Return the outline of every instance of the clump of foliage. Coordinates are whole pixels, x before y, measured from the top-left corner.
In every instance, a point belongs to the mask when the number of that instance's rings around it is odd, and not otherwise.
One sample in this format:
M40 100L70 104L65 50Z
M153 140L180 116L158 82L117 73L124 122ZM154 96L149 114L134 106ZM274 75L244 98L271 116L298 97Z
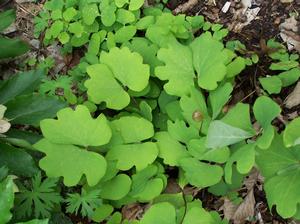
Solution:
M227 111L223 108L229 104L235 85L235 79L246 67L258 62L258 55L245 53L245 48L239 41L229 41L225 45L223 39L229 32L219 24L212 25L199 16L174 15L160 5L143 8L143 0L105 0L101 1L83 0L50 0L45 3L45 8L35 20L36 36L45 33L44 44L48 45L58 41L63 46L63 53L69 53L80 46L85 52L78 65L54 81L31 72L0 82L0 101L7 109L3 117L12 124L31 125L35 131L16 132L8 132L1 138L0 165L8 167L8 172L21 178L15 181L18 187L14 197L13 179L9 176L4 178L0 186L6 189L3 198L8 197L11 202L5 206L0 205L7 223L12 217L10 210L15 196L14 221L26 221L32 218L50 218L51 223L58 219L70 223L63 212L86 218L95 222L138 224L167 223L228 223L215 212L209 212L204 209L200 200L183 193L184 187L190 185L200 189L205 189L218 196L227 196L233 198L232 193L242 185L242 180L255 166L265 178L264 188L270 207L275 206L278 213L285 218L293 217L299 219L299 186L300 118L293 119L280 134L272 122L281 114L281 108L272 98L272 94L279 93L281 89L296 82L300 75L298 55L290 54L280 45L280 50L269 55L274 61L270 66L271 70L284 71L277 75L259 78L264 91L255 101L253 105L238 102ZM150 207L140 220L124 220L120 212L122 207L136 202L149 203ZM165 193L171 172L180 191L173 193ZM64 88L64 97L55 96L57 88ZM269 40L268 45L273 48L279 48L277 42ZM28 108L26 98L38 101ZM255 121L259 126L259 130L252 128ZM36 127L40 128L42 135L37 134ZM24 169L24 161L29 162ZM41 175L39 168L46 174ZM67 103L73 107L66 107Z

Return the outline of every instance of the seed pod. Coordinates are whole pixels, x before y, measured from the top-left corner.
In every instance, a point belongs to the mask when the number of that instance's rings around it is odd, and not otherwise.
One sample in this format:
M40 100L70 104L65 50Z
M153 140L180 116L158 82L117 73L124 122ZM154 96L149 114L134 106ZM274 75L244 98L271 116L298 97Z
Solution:
M201 122L204 118L204 116L202 112L198 110L197 110L193 112L192 116L193 120L197 122Z

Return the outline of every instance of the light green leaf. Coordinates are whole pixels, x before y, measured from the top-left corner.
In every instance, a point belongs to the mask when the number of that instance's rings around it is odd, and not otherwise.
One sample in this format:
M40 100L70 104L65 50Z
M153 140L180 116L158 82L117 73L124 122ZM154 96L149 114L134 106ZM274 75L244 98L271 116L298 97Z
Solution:
M216 219L216 217L212 215L213 213L208 212L204 209L200 207L191 207L187 212L184 218L183 224L214 224L221 223L221 219L220 218L218 214Z
M277 76L271 76L269 77L259 78L259 81L264 89L270 94L276 94L280 93L282 87L282 83L281 79Z
M127 0L115 0L115 3L118 8L121 8L126 4L130 2Z
M112 130L113 128L114 135L119 135L122 139L122 143L136 143L150 138L154 135L154 131L153 124L149 121L146 119L142 117L132 116L123 116L118 119L112 121L111 124Z
M77 11L74 7L70 7L66 9L63 13L63 18L68 22L69 22L76 16L78 12Z
M122 27L115 32L115 39L116 43L124 43L132 39L136 33L136 31L137 31L135 26L133 25L130 25Z
M202 88L208 90L213 90L217 88L219 81L223 80L227 72L226 68L225 63L227 59L227 54L223 50L224 47L222 43L216 40L212 37L210 33L205 33L200 36L193 41L190 46L191 46L193 53L193 63L198 75L198 85Z
M144 0L130 0L129 5L129 10L133 11L137 10L143 6L144 2Z
M119 174L112 179L106 182L101 185L101 190L100 194L101 198L111 200L118 200L124 197L129 193L131 186L131 181L130 177L124 174Z
M63 30L64 25L62 21L58 20L54 22L50 28L50 32L52 37L55 38L59 37L58 36Z
M299 133L300 127L300 117L298 117L290 122L286 127L284 131L283 136L284 143L286 147L290 147L292 146L299 145L300 143L300 131Z
M99 154L94 152L87 151L83 149L73 145L63 144L57 144L53 143L46 139L43 139L34 145L36 149L47 154L44 158L40 160L39 164L41 168L45 171L48 177L64 177L64 184L67 186L73 186L77 185L83 175L85 175L88 183L91 186L95 186L104 175L106 170L106 162L104 158Z
M116 21L116 17L115 12L117 8L114 2L115 1L105 0L104 0L100 2L100 7L99 5L101 17L101 21L104 25L108 27L112 26L115 22Z
M104 204L102 205L95 210L93 216L92 215L92 220L96 222L100 222L104 220L113 212L114 208L109 204Z
M230 151L228 147L226 147L211 149L206 148L205 144L206 140L206 137L203 137L199 139L193 139L189 142L187 146L189 154L193 156L195 158L200 160L204 160L219 163L223 163L227 161L230 155Z
M168 132L157 132L154 138L157 142L156 143L158 147L159 151L159 155L158 156L164 160L164 164L166 164L172 166L178 166L179 164L180 159L185 157L189 157L189 156L185 147L173 138L171 136Z
M266 149L269 148L273 140L275 133L275 128L271 125L270 125L265 128L264 129L262 135L259 137L258 137L256 142L258 147L262 149Z
M1 182L0 183L0 223L4 223L2 224L8 223L8 222L12 217L12 215L10 211L11 210L14 204L14 192L13 185L14 185L13 181L11 177L7 177L6 179Z
M182 96L190 93L190 89L194 86L194 79L195 75L193 67L192 51L189 47L182 45L176 41L169 42L168 49L162 48L159 50L157 55L158 59L164 62L166 66L160 66L155 68L155 73L158 78L162 80L169 80L164 86L165 91L169 94L172 95Z
M282 83L282 87L286 87L292 85L294 83L299 79L300 75L300 68L296 67L298 68L294 68L290 70L283 72L279 74L278 75L278 79L279 77Z
M227 65L227 72L226 76L227 78L231 78L234 77L240 73L241 73L241 71L245 69L246 63L245 64L245 59L239 56L235 58L232 62Z
M87 92L90 100L99 105L101 102L105 102L107 107L113 109L120 110L126 107L130 102L130 98L128 94L122 87L115 79L112 72L106 65L102 64L95 64L87 67L87 72L90 77L91 78L84 83L87 88Z
M146 143L135 144L121 145L113 146L108 152L106 156L107 160L117 160L117 168L120 170L124 170L122 171L128 170L135 166L137 170L141 170L147 167L148 165L153 163L157 157L159 152L157 147L155 143L150 142L146 142Z
M239 103L234 106L234 107L230 109L227 113L222 119L223 122L227 124L244 130L254 134L255 133L252 126L250 116L250 108L248 104Z
M94 22L97 16L99 16L99 14L98 7L96 3L92 3L94 4L87 4L83 7L82 12L82 16L84 23L88 25L92 25Z
M134 198L142 202L144 202L152 200L158 196L160 195L163 190L164 186L164 182L161 175L159 168L159 167L154 164L151 164L144 169L140 171L133 175L132 176L132 189L130 193L129 192L129 196Z
M253 136L253 134L244 130L227 124L222 121L216 121L218 120L211 122L209 127L207 136L206 147L211 148L218 148L234 144L243 140L249 138Z
M79 21L71 23L70 23L68 28L69 32L75 34L75 37L80 38L82 35L84 31L84 26L80 23L82 22L77 22Z
M187 144L191 139L198 138L199 136L199 132L195 127L191 126L192 127L187 127L185 122L181 120L176 120L173 124L173 122L169 120L167 123L168 127L168 131L170 135L171 136L175 139L183 143Z
M272 120L276 118L281 112L281 109L279 105L270 98L266 96L259 96L261 97L257 98L254 104L253 108L253 112L255 117L262 127L265 128L271 124Z
M232 184L232 169L233 163L237 162L236 163L236 167L238 172L242 174L247 174L251 170L255 163L255 144L247 144L237 149L231 156L226 164L224 169L225 175L225 180L228 184Z
M58 120L50 119L46 119L42 121L40 125L45 138L54 143L63 144L71 144L83 146L85 147L90 146L98 146L103 145L108 143L111 137L111 131L106 119L103 114L99 116L95 119L92 118L89 111L87 107L82 105L78 105L74 111L70 108L66 108L59 111L57 114Z
M208 98L211 105L213 114L212 115L212 119L214 119L218 116L222 109L225 104L227 103L231 96L231 94L233 90L233 86L229 83L225 83L224 85L220 86L215 90L210 92Z
M182 110L182 114L186 121L188 122L190 126L194 126L198 129L202 128L202 131L206 131L203 128L208 128L206 127L210 120L207 110L205 99L201 91L195 88L193 88L190 93L190 96L185 96L181 97L180 102L180 106Z
M280 216L284 218L288 218L294 216L299 208L300 198L300 171L299 162L300 150L299 146L288 149L283 145L282 136L276 135L276 136L271 146L266 150L257 150L257 154L256 158L258 166L262 174L266 178L265 181L264 190L265 190L268 202L270 208L274 205L276 205L276 209Z
M141 91L148 85L150 73L149 69L149 65L143 64L143 59L138 53L132 52L126 47L120 49L115 47L115 48L110 49L109 53L102 52L100 58L100 62L106 64L110 68L114 75L116 79L117 79L125 86L129 88L134 91Z
M156 223L163 224L175 224L176 222L176 213L175 209L171 204L166 202L162 202L151 206L149 210L147 210L142 219L140 222L140 224L152 224Z
M194 158L184 158L180 160L180 166L184 171L185 176L188 182L192 185L200 188L204 188L218 183L221 179L223 175L223 170L220 166L216 165L209 165L211 164L201 162Z
M116 21L124 25L130 23L134 22L136 18L135 19L135 14L132 12L128 10L121 8L117 10L116 15Z
M61 32L58 36L59 41L63 44L67 44L65 43L69 42L70 38L69 34L66 32Z
M270 67L270 70L282 70L286 71L296 67L299 65L299 62L290 60L288 61L281 61L276 63L272 63Z

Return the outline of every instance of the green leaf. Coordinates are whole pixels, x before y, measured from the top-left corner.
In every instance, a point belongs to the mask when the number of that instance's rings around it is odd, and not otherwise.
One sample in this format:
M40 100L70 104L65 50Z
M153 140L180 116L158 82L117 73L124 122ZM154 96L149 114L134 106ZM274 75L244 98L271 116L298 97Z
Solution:
M126 4L130 2L127 0L115 0L115 3L118 8L121 8Z
M61 32L58 36L59 41L63 44L67 44L65 43L69 42L70 38L69 34L66 32Z
M120 49L115 47L115 48L110 49L109 53L102 52L100 58L100 62L107 65L111 70L116 78L125 86L134 91L141 91L148 85L150 73L149 69L149 65L143 64L143 59L138 53L132 52L126 47Z
M129 5L129 10L133 11L137 10L143 6L144 2L144 0L130 0Z
M84 191L86 190L82 189L80 194L76 193L70 194L68 194L68 198L65 200L67 203L67 212L70 213L74 213L77 215L80 209L80 212L81 216L90 218L94 215L94 210L99 207L102 203L102 201L99 197L100 191L98 190Z
M84 83L87 88L87 92L90 100L99 105L101 102L105 102L107 107L113 109L119 110L125 108L130 103L130 98L128 94L122 87L115 79L113 74L107 66L103 64L95 64L87 67L87 72L90 77L91 78Z
M227 113L222 119L223 122L227 124L244 130L250 133L251 133L255 134L255 130L254 132L251 122L250 115L249 109L250 111L249 105L247 104L239 103L234 106L234 107L230 109Z
M276 118L281 112L281 109L279 105L270 98L266 96L259 96L261 97L257 98L254 104L253 108L253 112L255 117L262 127L265 128L271 124L272 120Z
M55 206L59 204L62 200L62 199L58 192L55 191L57 184L58 179L47 178L42 181L41 173L39 171L32 179L30 186L28 187L21 186L21 192L16 195L16 213L18 217L22 218L26 218L34 216L35 218L41 217L46 218L44 217L49 217Z
M226 76L227 78L231 78L234 77L240 73L241 73L241 71L245 69L246 63L245 64L245 59L239 56L235 58L232 62L227 65L227 72Z
M166 92L171 95L181 96L186 95L190 93L190 89L194 86L194 79L195 75L194 71L193 66L192 52L189 47L182 45L176 41L170 42L167 49L163 48L160 49L157 54L158 59L164 62L166 66L160 66L155 68L155 73L158 78L162 80L169 80L164 86Z
M101 1L99 6L101 17L101 21L104 25L108 27L112 26L115 22L116 21L116 17L115 12L117 8L114 2L115 1L106 0L102 0L104 1Z
M213 119L217 118L223 107L229 100L231 96L231 94L233 90L233 86L229 83L225 83L224 85L220 86L215 90L210 92L208 98L211 105L212 110L213 114L212 115L212 119Z
M0 215L1 213L0 219L0 223L4 223L2 224L8 223L8 221L12 218L12 214L10 212L10 208L11 210L14 204L14 198L13 181L11 177L7 177L6 179L1 182L0 183Z
M223 175L223 170L220 166L216 165L209 165L211 164L201 162L194 158L184 158L180 160L180 166L184 171L185 176L188 182L192 185L200 188L204 188L218 183L221 179Z
M48 219L41 220L35 219L33 220L32 220L25 222L21 222L15 224L48 224Z
M0 167L5 166L9 168L10 172L16 175L30 177L34 175L38 170L37 166L36 166L34 161L30 154L26 153L27 152L23 150L18 148L13 147L7 144L0 143Z
M158 147L159 151L159 155L158 156L164 160L164 164L166 164L172 166L178 166L181 158L187 157L189 156L185 147L176 140L173 138L171 136L168 132L157 132L154 137L154 138L157 142L156 143Z
M199 130L192 126L191 127L187 127L185 122L181 120L176 120L174 123L169 120L167 123L168 127L168 131L170 135L171 136L175 139L183 143L187 144L191 139L198 138L199 136Z
M120 170L124 170L122 171L128 170L135 166L137 170L141 170L145 168L150 164L154 162L158 155L158 149L155 143L149 142L145 142L147 143L134 144L122 145L118 145L111 148L108 152L106 156L106 159L111 160L117 160L117 168Z
M17 96L25 94L32 93L37 87L39 85L44 74L42 70L37 70L35 71L31 71L20 73L14 76L7 80L4 80L2 84L0 86L0 104L4 104L11 100Z
M15 10L11 9L9 10L7 10L0 13L0 20L1 22L0 27L0 31L2 31L11 25L14 21L16 17L16 13Z
M300 68L293 68L293 69L283 72L279 74L278 75L278 79L279 77L282 83L282 87L285 87L289 86L293 84L299 79L300 75Z
M70 22L68 29L69 32L75 34L75 37L80 38L82 35L84 31L84 26L80 23L82 22L77 22L79 21L71 23Z
M264 190L265 190L268 202L270 208L274 205L276 205L276 209L280 216L284 218L288 218L294 216L299 209L300 197L300 171L299 162L300 150L299 146L292 148L288 150L284 145L282 141L282 136L277 135L274 140L272 144L268 150L257 150L257 154L256 158L258 166L262 174L265 178Z
M273 63L271 64L270 69L271 70L282 70L286 71L293 68L297 67L299 64L299 62L295 61L280 61L282 62Z
M19 39L11 39L3 37L0 37L0 59L15 57L21 55L25 53L30 49L28 44L25 42Z
M247 174L251 170L255 163L255 144L247 144L237 149L231 156L227 162L224 169L225 175L225 180L228 184L232 184L232 169L233 163L237 162L236 163L236 167L238 172L242 174Z
M124 197L129 193L131 186L131 181L130 177L124 174L119 174L112 179L106 182L101 186L101 190L100 194L101 198L111 200L118 200Z
M162 202L151 206L149 210L147 210L142 219L140 222L140 224L151 224L155 223L164 224L175 224L176 222L176 213L175 209L171 204L166 202Z
M142 202L153 200L155 198L160 195L163 190L164 186L164 180L165 176L163 174L162 176L163 169L159 171L159 166L155 164L151 164L144 169L132 175L132 189L129 194L129 196L134 198Z
M114 209L111 205L107 204L104 204L102 205L95 210L93 216L92 215L92 220L96 222L100 222L104 220L112 213Z
M98 7L96 3L92 4L87 4L83 7L82 12L82 16L84 23L88 25L92 25L94 22L96 18L96 17L100 15L98 9Z
M44 138L34 145L36 149L46 154L46 156L40 160L39 164L42 169L45 170L48 177L64 177L64 184L67 186L75 186L80 180L83 174L85 175L88 183L91 186L95 186L104 175L106 171L106 162L104 158L99 154L94 152L87 151L83 149L73 145L63 144L56 144L51 142Z
M226 147L211 149L206 148L205 144L206 142L206 137L203 137L199 139L192 139L187 145L188 150L189 154L193 156L195 158L201 160L209 161L219 163L223 163L227 161L230 155L230 151L228 147Z
M282 87L282 83L281 79L277 76L269 76L271 77L259 78L259 81L264 89L270 94L276 94L280 93Z
M116 15L116 21L124 25L130 23L134 22L136 18L135 19L135 14L133 12L126 10L122 8L121 8L117 10Z
M300 132L299 134L300 126L300 117L298 117L291 121L286 127L283 134L284 145L287 147L295 146L300 144Z
M55 117L56 112L68 105L64 102L59 100L55 97L38 95L27 95L18 97L13 100L9 101L6 105L7 105L8 109L6 113L6 117L10 119L12 124L25 124L34 125L38 124L42 119Z
M66 108L61 110L57 113L57 120L51 119L46 119L42 121L40 125L43 134L45 138L54 143L63 144L71 144L83 146L85 147L90 146L98 146L103 145L108 143L111 137L111 131L105 116L103 114L94 119L91 116L88 108L82 105L78 105L74 111L70 108Z
M130 25L122 27L115 32L115 39L116 43L124 43L132 39L136 33L136 31L137 31L135 26L133 25Z
M264 129L262 134L259 138L258 137L256 142L258 147L262 149L266 149L269 148L273 140L275 133L275 128L271 125L270 125L265 128Z
M185 119L189 124L191 126L193 126L199 129L203 126L206 128L207 123L209 123L210 119L207 110L205 99L201 91L195 88L194 87L191 91L190 96L185 96L181 97L180 102L180 106L182 110L182 114Z
M227 72L226 68L225 63L227 59L227 54L223 50L224 47L222 43L216 40L212 37L210 33L206 33L198 37L192 42L190 46L193 52L193 63L198 75L198 85L202 88L208 90L213 90L217 88L218 82L223 80Z
M122 117L118 119L111 122L111 126L113 130L114 135L119 135L122 139L122 143L135 143L151 138L154 134L154 129L152 123L144 118L135 116L122 116Z
M0 120L3 119L5 112L7 109L7 107L1 104L0 105Z
M253 134L244 130L227 124L222 121L220 121L216 120L216 121L211 122L208 130L206 146L209 148L218 148L234 144L243 140L249 138L253 136Z
M78 12L77 11L74 7L68 7L63 13L63 18L68 22L69 22L76 16Z
M57 38L59 34L63 31L64 25L62 21L58 20L54 22L51 26L49 30L50 33L53 38Z

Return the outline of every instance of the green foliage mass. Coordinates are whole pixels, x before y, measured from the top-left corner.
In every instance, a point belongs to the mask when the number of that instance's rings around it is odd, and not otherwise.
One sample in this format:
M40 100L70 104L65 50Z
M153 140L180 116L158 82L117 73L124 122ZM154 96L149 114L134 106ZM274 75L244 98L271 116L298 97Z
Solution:
M205 22L203 16L174 15L160 3L152 7L144 7L144 0L47 0L41 13L35 19L35 37L42 35L45 46L57 43L62 46L62 54L68 54L79 48L83 55L77 65L70 69L64 74L55 74L52 79L45 74L56 64L49 57L42 62L32 61L28 63L41 69L20 73L0 82L0 224L9 222L20 223L72 223L67 216L114 224L169 224L228 223L226 219L221 219L218 213L206 211L199 200L183 190L187 186L192 186L201 190L205 189L217 196L224 196L237 203L242 202L235 191L240 188L243 180L255 167L265 178L264 188L270 208L276 205L276 211L283 217L300 219L300 176L299 169L300 122L299 118L290 121L280 135L274 123L282 110L279 104L273 100L272 94L278 94L284 88L297 82L300 76L298 55L287 53L285 47L272 40L267 41L268 47L279 49L274 53L270 53L272 74L258 79L263 90L253 103L231 102L236 85L235 77L241 74L245 67L258 63L258 55L249 53L243 44L238 41L223 42L228 30L219 25ZM126 220L119 211L135 203L148 205L140 220ZM6 28L14 19L13 10L0 14L1 23L0 31ZM168 189L172 183L176 186L177 191ZM22 51L4 57L20 55Z

